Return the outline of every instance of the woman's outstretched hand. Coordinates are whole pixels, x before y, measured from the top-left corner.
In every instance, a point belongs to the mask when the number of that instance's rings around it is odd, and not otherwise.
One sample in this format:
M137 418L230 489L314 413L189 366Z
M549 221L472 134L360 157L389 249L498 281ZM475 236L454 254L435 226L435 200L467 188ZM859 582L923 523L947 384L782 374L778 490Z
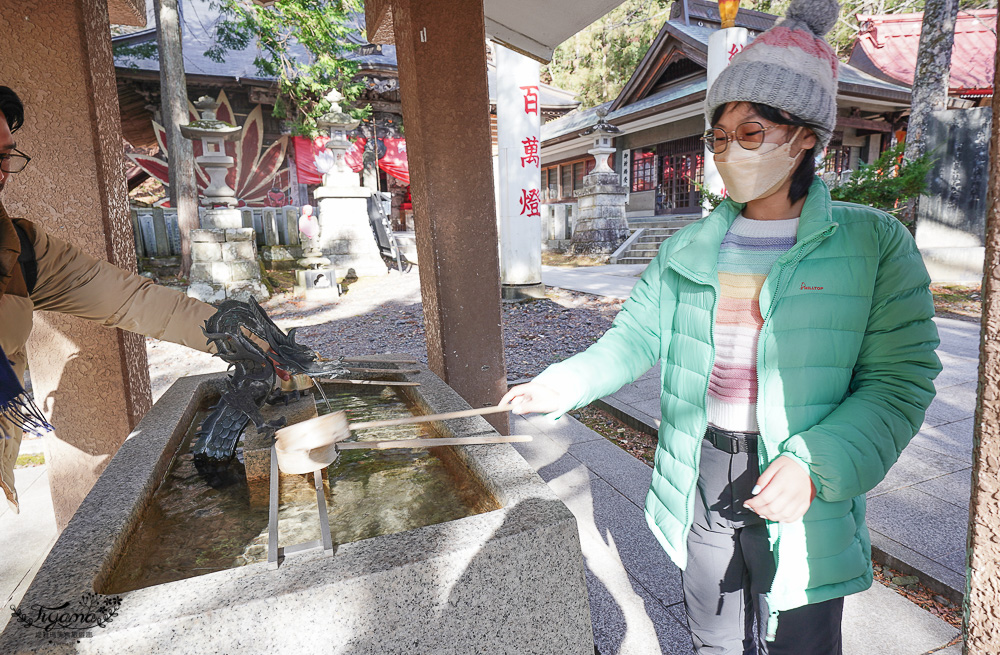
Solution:
M558 391L537 382L530 382L511 388L498 404L511 404L513 413L518 415L532 413L550 413L560 408Z
M758 480L754 497L746 501L744 505L762 517L768 520L788 523L798 520L806 513L816 493L815 487L809 475L799 464L788 457L779 456L767 467Z

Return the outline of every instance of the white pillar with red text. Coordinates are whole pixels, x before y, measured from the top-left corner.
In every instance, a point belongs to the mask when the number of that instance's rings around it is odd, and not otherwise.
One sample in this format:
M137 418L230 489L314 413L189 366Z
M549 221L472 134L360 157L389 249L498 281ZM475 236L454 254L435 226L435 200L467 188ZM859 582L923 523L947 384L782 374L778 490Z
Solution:
M709 38L707 64L707 80L709 89L719 75L729 64L733 56L744 48L750 42L748 29L741 27L733 27L718 30L712 33ZM706 189L712 193L719 195L724 195L724 185L715 165L712 152L706 147L704 153L703 183ZM706 130L711 129L711 116L705 116ZM703 215L707 215L709 211L706 204L703 204Z
M497 107L499 210L498 216L499 228L501 281L505 298L535 296L544 292L541 282L541 184L539 143L540 133L539 62L495 43L497 74Z

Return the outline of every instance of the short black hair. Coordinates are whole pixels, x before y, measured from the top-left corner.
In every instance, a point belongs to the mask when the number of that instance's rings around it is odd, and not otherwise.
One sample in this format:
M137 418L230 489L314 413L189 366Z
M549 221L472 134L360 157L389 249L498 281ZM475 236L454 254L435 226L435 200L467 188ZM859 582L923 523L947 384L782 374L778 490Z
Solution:
M24 119L24 109L23 104L20 99L14 91L8 87L4 86L0 86L0 112L2 112L6 119L11 132L15 132L23 125Z
M816 145L805 152L804 157L791 176L792 181L789 191L789 200L793 204L807 194L815 175L815 153ZM811 129L818 136L817 127L802 119L789 113L783 114L781 110L769 105L753 102L747 102L760 117L770 122L781 125L801 126ZM714 109L711 124L715 125L721 117L727 105L723 104Z

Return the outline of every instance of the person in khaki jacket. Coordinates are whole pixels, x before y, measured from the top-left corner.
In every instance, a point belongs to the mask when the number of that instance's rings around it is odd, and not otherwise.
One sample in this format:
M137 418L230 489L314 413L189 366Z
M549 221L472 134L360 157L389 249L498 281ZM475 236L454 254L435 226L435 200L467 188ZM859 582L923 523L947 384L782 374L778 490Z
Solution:
M72 245L46 233L42 227L28 220L9 217L0 201L0 487L13 510L18 511L17 493L14 487L14 469L24 429L42 431L50 427L20 386L27 362L25 346L32 328L32 316L35 309L60 312L205 351L210 349L200 327L216 311L213 306L187 297L182 293L153 284L150 280L90 256ZM0 85L0 196L11 175L24 169L30 159L18 149L12 134L24 123L24 111L20 98L10 89Z

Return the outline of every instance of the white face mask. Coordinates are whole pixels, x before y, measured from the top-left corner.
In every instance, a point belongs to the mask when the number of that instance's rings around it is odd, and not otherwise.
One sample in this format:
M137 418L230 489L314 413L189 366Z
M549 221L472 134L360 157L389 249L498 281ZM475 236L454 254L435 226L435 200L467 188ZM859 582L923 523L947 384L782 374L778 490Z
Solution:
M792 172L797 158L790 155L792 143L803 128L800 126L789 141L783 144L765 143L755 150L747 150L734 140L723 153L714 156L715 162L728 194L735 202L744 203L771 195L782 185Z

